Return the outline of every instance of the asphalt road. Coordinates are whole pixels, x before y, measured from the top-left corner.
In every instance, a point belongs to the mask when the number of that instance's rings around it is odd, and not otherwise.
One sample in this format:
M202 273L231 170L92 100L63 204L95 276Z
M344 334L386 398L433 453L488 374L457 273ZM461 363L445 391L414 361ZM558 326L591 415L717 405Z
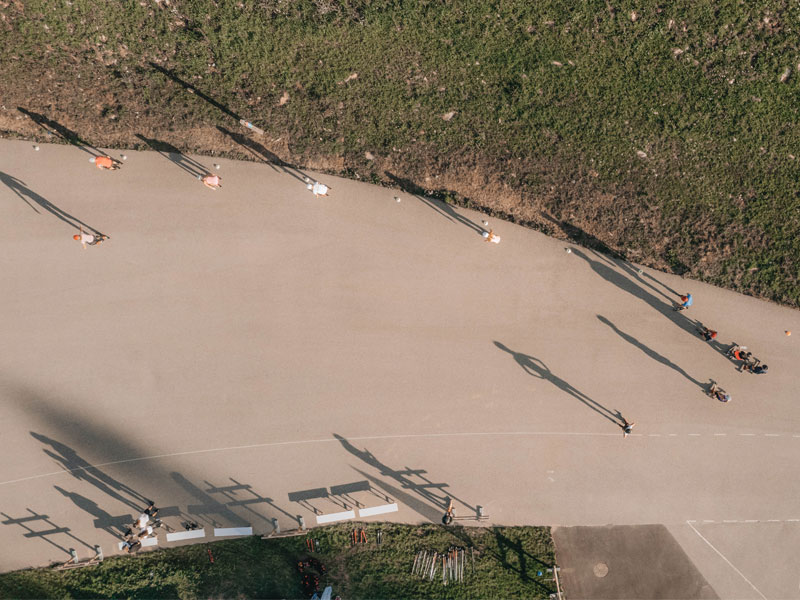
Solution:
M177 515L164 519L178 529L181 516L216 526L251 525L257 533L270 533L274 517L284 530L296 526L296 514L314 524L313 507L325 514L344 510L328 499L291 503L289 493L366 480L399 503L389 518L408 522L439 521L450 496L460 517L475 515L479 504L491 523L555 525L664 524L721 598L799 598L800 526L797 474L800 455L800 410L797 403L800 321L798 312L720 289L615 261L508 223L490 222L502 243L486 244L480 236L482 215L392 190L272 165L129 151L120 172L100 172L77 147L1 141L0 151L0 308L3 344L0 350L0 452L0 569L6 570L64 560L70 547L86 559L95 543L114 553L117 527L151 498ZM771 368L766 376L738 373L722 352L695 335L697 321L718 330L721 344L744 343ZM72 237L79 221L112 238L85 251ZM222 190L206 190L192 171L221 164ZM708 398L702 388L712 377L734 396L727 405ZM315 198L305 187L304 175L331 185L330 197ZM691 291L695 305L683 314L670 310L677 292ZM631 436L623 440L618 415L636 423ZM369 506L384 502L364 492L355 498Z

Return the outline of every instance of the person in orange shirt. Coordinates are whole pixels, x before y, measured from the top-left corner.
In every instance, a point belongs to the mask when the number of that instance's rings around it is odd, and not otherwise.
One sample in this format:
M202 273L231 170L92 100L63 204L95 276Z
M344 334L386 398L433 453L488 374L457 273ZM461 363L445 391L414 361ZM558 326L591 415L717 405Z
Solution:
M211 174L207 174L201 178L202 183L207 187L214 190L221 188L221 178L219 175Z
M120 168L121 164L120 162L108 156L102 155L104 156L91 157L90 162L94 163L96 167L102 170L116 170Z

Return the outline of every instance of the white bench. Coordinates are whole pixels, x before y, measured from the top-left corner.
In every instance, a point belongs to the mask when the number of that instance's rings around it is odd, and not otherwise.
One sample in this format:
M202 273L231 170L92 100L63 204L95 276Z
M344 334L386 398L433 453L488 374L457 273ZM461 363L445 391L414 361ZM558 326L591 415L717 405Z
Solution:
M372 516L376 515L389 513L398 511L398 506L396 502L391 504L383 505L368 508L360 509L359 512L359 516L362 517Z
M347 511L316 516L317 524L323 524L330 523L338 521L346 520L355 518L355 513L353 510Z
M253 535L253 531L252 527L236 527L232 528L214 528L214 536L217 537L242 536L249 536Z
M205 537L205 529L196 529L181 532L167 533L166 538L168 542L180 541L192 539Z

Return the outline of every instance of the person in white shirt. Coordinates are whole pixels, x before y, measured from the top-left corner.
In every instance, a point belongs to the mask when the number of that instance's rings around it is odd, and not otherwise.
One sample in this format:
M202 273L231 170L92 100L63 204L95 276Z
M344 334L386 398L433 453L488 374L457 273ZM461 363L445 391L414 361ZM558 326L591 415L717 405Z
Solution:
M84 231L80 225L80 233L73 236L73 239L82 243L84 250L87 245L96 245L109 238L108 236L101 234L95 234L88 232Z
M328 192L331 188L319 182L312 183L314 184L309 183L306 185L307 189L311 190L316 197L323 196L327 196Z

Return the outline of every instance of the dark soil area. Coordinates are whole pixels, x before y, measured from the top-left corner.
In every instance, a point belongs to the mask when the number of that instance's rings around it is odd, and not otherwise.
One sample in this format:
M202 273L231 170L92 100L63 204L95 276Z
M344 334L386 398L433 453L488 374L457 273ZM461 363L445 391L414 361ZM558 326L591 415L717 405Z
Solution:
M800 305L800 137L800 45L789 29L793 10L784 1L752 2L721 7L711 0L663 6L652 1L636 7L601 1L578 8L569 2L530 3L472 0L456 5L420 0L381 7L366 1L309 0L238 2L155 0L101 5L85 0L0 1L0 136L46 141L82 141L101 147L155 148L287 163L429 194L647 265L795 306ZM266 131L262 136L238 124L241 117Z

